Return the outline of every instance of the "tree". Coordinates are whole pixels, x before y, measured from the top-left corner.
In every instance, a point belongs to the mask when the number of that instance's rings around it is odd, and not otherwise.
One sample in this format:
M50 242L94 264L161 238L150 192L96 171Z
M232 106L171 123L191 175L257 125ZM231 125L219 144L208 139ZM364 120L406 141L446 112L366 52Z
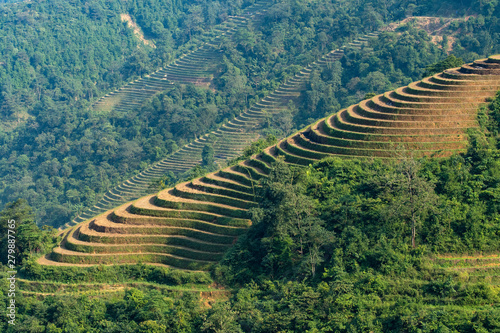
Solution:
M235 34L235 39L238 44L242 46L242 47L245 51L246 52L252 51L254 47L257 43L257 40L255 34L252 29L247 28L243 28L245 29L239 29Z
M293 122L293 115L292 111L289 110L291 109L286 109L277 113L274 117L274 127L280 130L283 135L284 136L285 136L289 135L294 125Z
M305 189L294 183L294 172L284 161L278 160L274 165L269 177L264 181L262 192L262 198L258 209L254 209L253 221L261 232L260 236L263 253L262 263L267 266L272 274L302 274L309 275L314 277L317 267L323 260L321 248L332 240L333 234L324 228L324 222L317 215L314 202L303 193Z
M202 160L203 166L205 166L209 168L211 168L213 167L215 163L214 153L214 149L210 144L209 146L208 144L203 147L202 156Z
M236 312L232 310L230 303L226 302L217 302L213 306L208 315L201 328L203 332L226 333L234 333L243 332L237 320Z
M404 220L410 223L411 233L411 244L414 249L416 246L416 240L417 228L428 213L437 209L437 204L439 199L434 190L435 185L430 181L419 174L421 167L420 162L411 156L402 156L397 165L394 173L390 175L386 180L386 194L389 198L389 204L387 208L386 217L389 219L395 218Z
M127 59L121 70L123 75L128 77L134 75L142 76L147 73L150 69L150 65L151 61L150 62L149 56L142 48L138 48L140 49L135 50L133 54L129 57Z
M230 101L229 101L231 105L237 105L238 102L240 107L243 100L247 103L248 96L251 92L251 87L249 87L247 83L248 79L240 69L232 64L225 58L225 64L226 70L224 74L220 77L221 85L224 89L230 96Z
M52 230L49 228L39 229L34 222L34 216L33 211L25 199L19 199L14 202L8 203L0 213L0 233L1 231L0 245L2 249L7 249L9 244L8 239L8 221L14 221L15 229L14 227L15 234L10 233L15 237L15 251L16 261L15 265L19 265L31 254L41 252L49 248L52 243ZM2 256L2 263L7 264L7 256Z
M427 67L423 76L423 77L427 77L437 73L439 73L447 69L452 68L458 67L464 64L464 61L460 58L455 57L452 53L445 59L439 62L434 64Z

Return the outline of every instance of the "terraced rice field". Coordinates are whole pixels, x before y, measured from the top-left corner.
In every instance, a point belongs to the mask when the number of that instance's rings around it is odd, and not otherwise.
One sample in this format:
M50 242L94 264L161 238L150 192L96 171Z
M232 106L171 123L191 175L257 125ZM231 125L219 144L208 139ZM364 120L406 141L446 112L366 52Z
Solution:
M214 154L217 162L221 162L241 155L243 149L258 138L261 126L266 117L288 108L290 101L295 102L300 98L301 92L305 90L305 85L314 69L328 66L343 57L344 47L328 53L316 61L303 68L299 73L284 82L280 87L264 98L259 101L235 118L214 131L203 135L199 138L184 146L173 154L153 165L139 174L110 190L92 207L85 210L71 222L66 224L65 227L75 225L116 206L149 193L149 185L156 179L161 178L164 174L171 172L178 174L185 172L201 163L201 155L203 148L206 144L212 144L214 148ZM369 38L375 38L378 33L372 33L351 42L347 47L360 47L368 42ZM134 104L130 107L138 106ZM215 137L216 141L211 140Z
M500 56L494 56L447 71L361 102L317 122L306 129L279 143L276 148L279 155L284 155L287 162L302 165L307 165L328 156L357 157L373 157L390 158L395 157L396 146L402 145L408 150L415 151L417 156L426 156L443 157L465 151L468 138L465 130L479 126L476 120L477 108L489 98L494 96L500 86Z
M437 256L434 260L436 265L451 270L460 271L464 270L468 271L481 270L487 268L500 268L500 254L491 254L489 255L461 255L457 256L451 255L443 255Z
M440 255L431 259L433 263L433 267L443 269L443 270L455 272L463 281L478 282L484 282L495 285L500 285L500 254L488 254L486 255L478 254L476 255Z
M69 294L75 295L101 295L111 293L122 292L129 288L154 289L180 293L185 292L199 293L206 297L219 295L224 296L230 292L224 289L218 289L210 285L196 284L173 286L162 284L147 282L134 281L130 282L110 283L64 283L49 281L37 281L22 279L17 279L18 285L20 292L26 295L41 295L41 296Z
M245 232L250 223L248 209L256 206L255 189L257 177L265 176L265 171L247 166L245 162L238 165L177 186L154 195L143 197L132 203L128 203L80 224L66 231L63 242L48 257L41 260L41 264L74 264L78 265L134 263L138 261L157 263L189 270L207 270L215 262L221 259L226 250L235 242L237 237Z
M174 83L183 84L191 83L208 86L212 79L215 69L222 59L221 52L221 44L225 38L231 38L235 32L260 18L273 3L269 1L258 1L254 4L246 8L243 16L230 16L227 20L210 31L203 34L190 42L195 49L179 57L167 66L127 84L119 89L100 98L93 106L94 110L107 111L127 112L141 106L146 100L158 92L170 89Z
M267 176L271 169L271 163L280 155L284 155L285 161L293 164L306 165L327 156L358 157L394 157L391 142L402 142L420 155L445 156L464 151L467 142L466 129L477 126L475 118L477 107L500 88L500 56L494 56L461 67L449 70L418 82L360 103L321 120L302 131L265 150L260 154L238 164L162 191L155 195L149 195L111 210L79 224L65 231L63 242L49 255L39 261L43 264L62 265L113 264L143 262L162 264L188 270L207 270L222 257L225 252L248 227L251 223L249 209L257 205L256 190L260 178ZM498 266L498 257L492 262Z

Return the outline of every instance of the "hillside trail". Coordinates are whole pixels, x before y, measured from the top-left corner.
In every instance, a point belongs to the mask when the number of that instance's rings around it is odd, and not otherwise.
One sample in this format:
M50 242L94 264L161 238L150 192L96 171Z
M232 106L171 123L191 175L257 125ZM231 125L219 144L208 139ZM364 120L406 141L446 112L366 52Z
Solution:
M400 21L391 23L386 27L381 29L381 31L395 31L399 27L414 21L416 27L425 31L430 35L440 35L444 30L450 26L452 22L465 21L469 20L471 17L475 17L473 14L468 16L459 18L443 17L419 16L411 16L404 19Z

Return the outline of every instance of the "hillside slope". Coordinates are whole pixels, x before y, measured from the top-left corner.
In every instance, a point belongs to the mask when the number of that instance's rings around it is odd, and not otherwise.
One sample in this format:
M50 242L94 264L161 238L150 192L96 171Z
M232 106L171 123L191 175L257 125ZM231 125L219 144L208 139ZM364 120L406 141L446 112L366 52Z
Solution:
M249 209L257 206L256 188L258 180L269 173L272 161L283 154L287 163L306 165L327 156L395 157L391 142L401 142L421 156L426 155L446 156L464 151L467 140L467 128L476 127L476 109L489 98L494 96L500 85L500 56L493 56L439 74L382 96L377 96L370 100L375 103L382 99L386 109L373 109L369 117L360 114L360 105L366 105L366 101L326 118L257 155L236 165L162 191L155 195L144 197L79 224L65 232L63 241L48 257L40 259L40 263L49 265L66 264L103 264L129 263L139 261L164 264L175 267L193 270L206 270L222 256L251 223ZM351 136L342 136L337 133L349 132ZM343 147L337 143L342 141L347 142ZM424 88L424 83L435 89Z
M391 157L397 146L402 145L409 150L415 150L419 156L445 157L465 150L467 143L466 129L478 126L476 119L476 111L479 104L494 96L500 85L499 77L500 71L500 57L493 56L433 76L361 102L314 124L304 131L281 142L277 147L278 153L284 155L287 162L306 165L330 155L366 157Z
M370 0L353 3L321 1L275 2L259 25L250 25L236 32L237 38L223 39L223 48L226 58L214 80L217 91L205 90L208 97L194 107L184 99L180 104L156 107L153 103L166 95L178 102L173 94L183 89L201 92L202 88L180 85L147 101L145 105L130 112L114 110L112 100L98 112L89 107L89 103L133 78L140 77L170 63L174 57L191 50L219 33L216 25L232 17L247 15L244 8L254 2L207 1L200 3L186 2L164 3L160 0L117 2L57 2L21 2L15 6L2 5L2 33L7 44L2 50L0 74L7 84L1 85L0 112L12 118L7 132L0 132L2 156L1 166L0 206L22 196L35 208L38 224L59 227L72 219L86 208L94 206L101 196L114 186L133 176L151 164L173 153L179 147L250 107L252 103L268 94L287 78L331 49L335 49L358 36L377 29L386 23L405 16L401 3L412 2L408 0L391 0L383 7L370 5ZM324 117L327 111L317 107L318 113L293 118L294 123L274 123L278 129L302 128L310 119ZM242 91L232 95L226 84L235 72L234 67L240 70L238 77L247 82ZM442 53L431 50L412 63L420 69L442 57ZM153 42L156 47L146 46L121 17L129 17L141 29L144 39ZM355 95L350 101L338 100L346 107L374 89L360 86L348 92ZM150 84L131 90L139 95L165 80L151 80ZM408 74L413 80L419 77L420 71L414 70ZM420 6L414 14L424 14L428 10ZM188 68L182 61L171 69ZM123 97L121 93L112 95L116 102ZM201 74L201 80L211 80L210 75ZM211 113L209 118L204 116L207 104ZM409 80L405 79L393 86L406 85ZM132 105L139 100L131 98ZM385 87L378 92L392 89Z
M323 57L303 68L298 74L287 80L274 91L228 122L215 131L202 135L191 143L182 147L178 151L110 190L92 207L87 209L69 223L62 228L74 225L116 206L149 193L149 184L169 172L176 174L184 172L201 163L202 150L205 145L212 145L214 149L214 156L218 163L239 156L247 145L258 138L260 130L267 117L288 108L290 102L297 102L305 89L305 85L313 70L328 67L343 56L344 48L327 52ZM145 78L131 83L111 96L121 95L120 100L113 108L124 112L140 104L135 104L134 99L141 101L169 85L170 79L164 81L162 72L169 72L167 68ZM375 38L378 33L372 33L356 39L344 47L358 48L367 43L370 38ZM200 58L199 52L205 52L205 45L189 54L196 59ZM111 97L105 97L98 102L98 106L106 104ZM184 76L179 76L178 81L171 79L178 83L187 83L183 80ZM198 82L203 80L202 76L192 79ZM164 82L154 87L152 82ZM181 73L186 73L188 69L183 69ZM172 78L168 73L166 78Z
M169 89L174 83L185 84L192 83L198 85L207 86L209 85L218 65L222 61L220 44L227 38L232 38L235 32L239 29L258 20L272 3L268 1L260 1L245 9L245 14L230 17L211 31L204 34L190 43L202 45L179 57L167 66L127 84L112 92L102 97L94 103L93 108L99 111L109 111L128 112L142 105L144 101L158 92Z

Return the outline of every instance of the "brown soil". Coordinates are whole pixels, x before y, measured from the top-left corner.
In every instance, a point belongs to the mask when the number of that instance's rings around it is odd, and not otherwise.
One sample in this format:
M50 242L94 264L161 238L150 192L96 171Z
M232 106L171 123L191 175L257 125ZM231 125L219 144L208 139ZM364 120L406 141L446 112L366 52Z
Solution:
M173 192L173 188L159 192L157 196L159 199L174 202L182 202L189 203L206 204L236 210L242 210L242 209L227 205L213 202L209 201L204 201L192 199L188 199L176 196ZM184 192L193 193L197 193L205 195L208 194L194 189L186 186L188 183L183 183L176 186L176 187ZM210 214L217 215L217 214L210 213Z
M405 19L401 21L392 23L385 28L381 29L383 31L395 31L399 27L404 25L410 22L414 23L418 29L424 30L431 35L440 35L452 22L457 21L466 21L472 16L468 16L464 18L444 18L442 23L440 17L419 16L413 16Z
M156 47L154 43L150 40L145 39L144 35L141 28L136 24L128 14L121 14L120 17L123 22L127 22L127 26L132 29L135 35L146 45L150 46L154 48Z
M395 31L399 27L404 25L412 21L418 29L425 30L428 34L432 36L432 42L442 48L443 34L445 30L449 27L452 22L457 21L466 21L472 16L468 16L464 18L443 18L437 17L417 16L413 16L405 19L401 21L392 23L385 28L380 30L385 31ZM448 40L445 52L449 53L453 51L453 46L456 40L456 35L460 33L460 31L454 31L451 35L447 35Z

